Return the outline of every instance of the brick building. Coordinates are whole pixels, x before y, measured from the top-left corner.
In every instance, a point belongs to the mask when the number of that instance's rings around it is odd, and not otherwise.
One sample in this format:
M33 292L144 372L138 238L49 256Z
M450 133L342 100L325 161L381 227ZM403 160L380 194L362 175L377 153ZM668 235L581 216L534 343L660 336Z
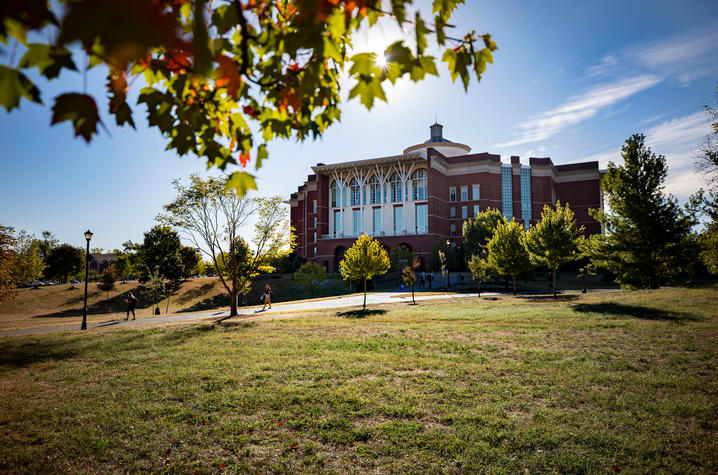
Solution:
M442 125L436 123L431 126L430 140L410 147L398 155L326 165L319 163L311 169L315 172L291 196L291 223L297 236L297 255L322 264L331 272L335 272L344 252L360 234L366 233L375 237L389 250L404 243L425 263L437 240L449 240L452 246L462 246L462 221L490 207L498 209L509 219L514 218L527 228L537 222L545 204L569 203L576 216L578 224L585 226L587 234L600 233L600 225L588 213L589 208L603 208L598 161L554 166L550 158L529 158L528 164L521 164L518 156L512 156L509 163L502 163L499 155L487 153L471 154L469 146L449 141L443 137Z

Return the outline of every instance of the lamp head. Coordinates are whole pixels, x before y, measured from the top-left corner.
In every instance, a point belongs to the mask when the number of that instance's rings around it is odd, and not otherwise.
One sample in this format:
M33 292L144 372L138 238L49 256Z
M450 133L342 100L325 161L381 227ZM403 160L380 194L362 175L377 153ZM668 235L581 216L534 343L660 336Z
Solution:
M88 242L90 241L93 235L93 233L88 229L84 234L85 237Z

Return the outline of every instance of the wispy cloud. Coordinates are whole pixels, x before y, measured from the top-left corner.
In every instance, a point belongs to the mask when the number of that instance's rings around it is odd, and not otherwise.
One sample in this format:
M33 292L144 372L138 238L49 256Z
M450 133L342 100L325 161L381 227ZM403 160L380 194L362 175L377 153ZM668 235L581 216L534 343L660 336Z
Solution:
M662 122L642 132L646 135L646 145L651 148L652 152L666 157L669 172L665 186L665 191L673 194L680 199L685 199L706 183L705 178L695 171L693 159L703 137L711 132L710 123L706 114L702 111ZM621 146L617 145L604 151L583 157L578 161L598 161L601 168L605 168L610 161L621 164Z
M582 95L575 97L556 108L539 114L517 125L519 129L514 139L504 143L498 143L494 147L508 147L547 139L555 135L571 125L578 123L596 115L599 111L660 82L660 78L654 75L646 74L632 77L596 87Z

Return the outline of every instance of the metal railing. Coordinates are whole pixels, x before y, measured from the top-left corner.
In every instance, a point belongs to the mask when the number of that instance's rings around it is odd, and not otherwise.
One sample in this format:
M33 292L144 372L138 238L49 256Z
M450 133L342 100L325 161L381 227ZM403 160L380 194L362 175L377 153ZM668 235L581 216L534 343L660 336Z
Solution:
M417 235L428 234L428 227L424 226L416 228L413 230L407 230L399 232L390 231L386 233L386 231L377 233L370 231L355 233L345 233L325 234L321 235L321 240L334 239L347 239L356 238L363 233L373 237L387 237L398 236Z

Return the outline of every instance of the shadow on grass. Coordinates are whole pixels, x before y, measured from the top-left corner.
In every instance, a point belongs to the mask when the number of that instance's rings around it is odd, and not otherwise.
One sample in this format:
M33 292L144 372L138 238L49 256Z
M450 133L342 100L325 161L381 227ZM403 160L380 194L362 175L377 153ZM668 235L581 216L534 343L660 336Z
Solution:
M258 322L224 321L211 322L213 323L203 323L194 325L190 325L179 328L174 328L169 331L163 336L163 340L167 342L178 343L216 331L222 331L226 332L235 331L239 331L257 326Z
M381 309L367 309L365 310L352 310L341 312L339 312L335 315L338 317L358 319L363 318L374 315L382 315L387 313L387 310Z
M221 293L216 295L202 300L188 307L177 310L177 313L190 312L209 310L216 309L219 307L223 307L228 306L230 302L228 297L226 293Z
M526 301L538 303L565 302L569 302L578 300L580 296L575 294L558 295L555 297L551 294L546 295L534 295L516 296L519 298Z
M647 320L668 321L697 320L696 316L688 313L657 309L649 307L619 304L612 302L591 304L585 303L577 304L572 307L574 311L582 313L598 313L602 314L629 317Z
M180 304L184 304L201 296L208 293L215 287L216 281L212 281L204 284L196 288L188 291L176 299L176 302Z

